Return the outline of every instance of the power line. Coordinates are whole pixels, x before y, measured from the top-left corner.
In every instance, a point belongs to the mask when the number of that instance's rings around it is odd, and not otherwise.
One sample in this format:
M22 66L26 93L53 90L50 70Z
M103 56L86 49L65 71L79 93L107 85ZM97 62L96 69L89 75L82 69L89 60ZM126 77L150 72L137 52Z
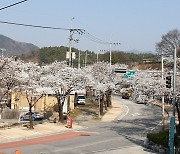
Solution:
M86 38L94 42L101 44L110 44L110 42L104 41L90 34L89 32L85 31L83 32L85 33L83 33Z
M7 6L2 8L0 8L0 11L6 9L10 7L13 7L14 6L22 3L27 1L29 0L24 0L19 2L18 2Z
M46 26L37 25L27 24L19 23L4 21L0 21L0 23L5 24L20 26L29 27L38 28L47 29L60 30L64 30L69 31L73 33L76 32L80 35L82 35L88 39L92 41L100 44L115 45L120 45L120 43L115 43L104 41L90 34L90 33L83 29L73 29L56 27Z
M88 32L84 30L83 33L86 38L94 42L101 44L114 45L119 45L122 43L117 43L119 42L115 43L104 41L92 35Z
M27 24L17 23L5 21L0 21L0 23L12 25L21 26L29 27L38 28L47 29L60 30L71 30L66 28L53 27L47 26L35 25Z

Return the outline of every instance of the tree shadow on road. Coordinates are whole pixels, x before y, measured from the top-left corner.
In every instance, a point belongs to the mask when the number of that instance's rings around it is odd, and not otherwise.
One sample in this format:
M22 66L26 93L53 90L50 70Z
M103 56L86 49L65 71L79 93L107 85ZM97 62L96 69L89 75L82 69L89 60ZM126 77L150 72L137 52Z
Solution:
M119 135L124 137L124 138L137 145L140 146L144 147L144 150L145 151L151 151L147 149L144 146L144 140L146 139L147 133L152 132L150 131L154 128L157 128L157 126L159 123L160 117L157 117L153 115L152 115L147 118L139 116L135 117L131 117L133 118L128 120L125 119L119 120L112 122L112 125L108 125L108 124L103 126L103 127L112 131L113 131ZM157 131L159 130L157 129L156 129Z

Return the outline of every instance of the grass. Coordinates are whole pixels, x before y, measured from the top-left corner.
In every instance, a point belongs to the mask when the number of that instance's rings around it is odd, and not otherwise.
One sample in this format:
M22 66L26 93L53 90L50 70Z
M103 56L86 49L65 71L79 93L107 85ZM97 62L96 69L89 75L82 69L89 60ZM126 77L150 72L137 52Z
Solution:
M85 114L93 117L93 119L97 119L98 115L98 108L99 110L98 102L93 99L95 98L91 97L87 97L89 98L86 98L86 104L84 105L80 105L76 106L74 110L70 113L70 116L73 118L75 118L83 113Z
M156 144L161 145L164 147L168 147L169 135L169 131L167 131L169 130L157 133L151 133L147 134L147 138L151 141Z
M165 130L167 131L163 131L158 133L151 133L147 134L147 138L151 141L156 144L161 145L164 147L168 147L169 137L169 130ZM179 139L177 134L176 133L174 139L175 147L176 147L180 148L180 139Z

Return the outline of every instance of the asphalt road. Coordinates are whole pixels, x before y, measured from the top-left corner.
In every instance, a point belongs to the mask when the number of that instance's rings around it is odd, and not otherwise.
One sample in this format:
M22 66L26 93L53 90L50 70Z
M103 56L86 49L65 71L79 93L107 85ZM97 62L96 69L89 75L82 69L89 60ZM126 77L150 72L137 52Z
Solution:
M31 144L26 144L21 147L3 150L6 154L10 154L14 151L18 149L22 151L22 154L76 154L85 153L89 154L96 153L102 154L101 153L113 154L118 153L136 153L141 154L148 153L152 153L143 147L143 143L147 133L157 126L161 120L161 112L159 108L150 106L146 106L142 104L136 104L128 100L120 99L120 97L114 97L118 102L123 104L124 108L123 112L121 112L114 122L105 122L93 121L82 123L83 125L87 126L87 128L78 132L71 132L77 137L61 138L57 139L58 133L56 137L56 140L52 140L48 142L38 142L35 145ZM51 138L53 136L48 136L50 137L46 137L47 140Z

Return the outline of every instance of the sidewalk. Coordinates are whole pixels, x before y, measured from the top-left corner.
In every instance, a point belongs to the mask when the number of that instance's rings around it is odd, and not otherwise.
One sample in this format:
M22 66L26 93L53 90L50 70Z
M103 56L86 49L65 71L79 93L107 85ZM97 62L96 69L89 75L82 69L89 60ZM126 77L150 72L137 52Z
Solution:
M65 132L75 130L79 130L83 128L82 126L75 124L74 123L72 128L67 128L66 125L61 124L57 123L52 123L46 122L42 124L35 125L33 130L28 129L27 127L18 126L10 128L2 129L0 129L0 143L4 143L13 141L17 141L25 139L31 139L29 138L39 137L44 135L53 134L60 132Z
M53 123L45 122L44 123L35 125L33 130L30 130L26 127L19 126L1 129L0 130L0 143L5 143L13 141L17 141L25 139L31 139L29 138L39 137L44 135L53 134L60 132L64 132L77 130L81 130L85 127L78 124L74 122L72 128L67 128L65 123L65 125L57 123ZM106 114L102 117L101 121L104 122L109 122L115 120L115 119L120 113L123 109L123 106L115 100L113 98L112 103L112 108L109 109Z
M107 112L101 119L102 122L109 122L115 120L117 116L121 114L121 113L124 109L124 107L116 100L112 98L112 108L109 108Z

